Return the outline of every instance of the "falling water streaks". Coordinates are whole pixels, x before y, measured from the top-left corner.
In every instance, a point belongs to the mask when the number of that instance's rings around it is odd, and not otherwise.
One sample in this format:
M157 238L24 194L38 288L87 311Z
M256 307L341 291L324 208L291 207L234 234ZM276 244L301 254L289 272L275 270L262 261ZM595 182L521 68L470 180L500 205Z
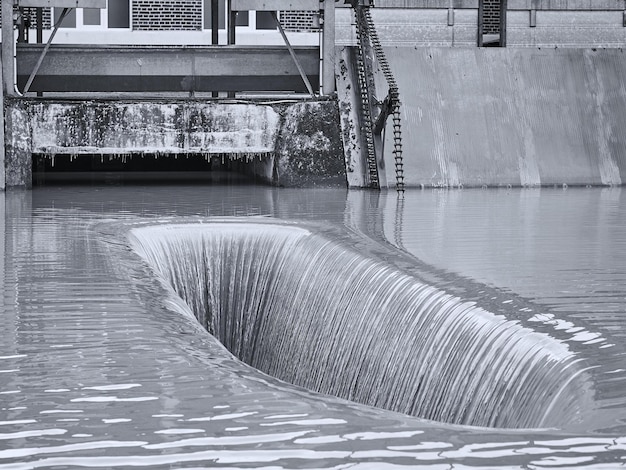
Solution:
M233 220L229 222L146 226L132 229L129 235L131 245L186 303L202 324L241 360L266 373L293 384L365 404L443 422L505 428L564 427L579 423L592 407L592 387L585 367L563 342L455 297L389 265L299 226Z

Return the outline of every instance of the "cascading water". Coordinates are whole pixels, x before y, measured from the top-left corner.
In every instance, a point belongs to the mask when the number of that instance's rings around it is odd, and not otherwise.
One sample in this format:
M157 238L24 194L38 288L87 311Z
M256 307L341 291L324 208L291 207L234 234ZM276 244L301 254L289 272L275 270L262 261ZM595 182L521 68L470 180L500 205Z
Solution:
M132 247L159 273L188 305L201 323L241 360L258 369L290 383L357 402L443 422L494 427L559 427L579 421L583 409L589 408L590 390L583 367L564 343L434 288L393 266L361 254L354 249L299 226L234 220L197 224L162 225L134 228L129 235Z

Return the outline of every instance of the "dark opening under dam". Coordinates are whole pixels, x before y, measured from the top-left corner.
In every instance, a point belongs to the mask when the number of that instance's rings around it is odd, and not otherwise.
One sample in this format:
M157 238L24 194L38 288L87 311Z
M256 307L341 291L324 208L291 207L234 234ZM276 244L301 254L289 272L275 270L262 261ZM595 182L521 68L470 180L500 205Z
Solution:
M147 226L133 229L129 235L132 247L188 306L200 323L242 361L277 378L314 391L381 408L447 423L507 428L562 427L578 423L591 408L592 389L585 368L565 344L431 286L389 264L363 254L347 245L328 239L305 226L232 219L189 224Z
M148 184L171 183L178 182L188 184L242 184L269 183L264 179L256 176L250 169L253 165L249 162L232 160L227 156L193 154L171 155L149 154L110 155L82 155L78 156L62 154L53 157L39 154L33 156L33 186L60 185L81 185L97 183L132 184L143 183ZM262 156L252 156L258 165L261 161Z

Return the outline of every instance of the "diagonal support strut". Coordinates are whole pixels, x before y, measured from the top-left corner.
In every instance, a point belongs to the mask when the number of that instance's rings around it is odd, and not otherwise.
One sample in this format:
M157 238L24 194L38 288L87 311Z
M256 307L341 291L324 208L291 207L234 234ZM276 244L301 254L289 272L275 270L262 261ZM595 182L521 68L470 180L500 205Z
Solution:
M276 11L271 11L272 16L277 25L279 31L296 66L301 77L304 82L307 89L312 98L316 97L315 96L311 84L302 67L296 55L294 50L289 41L285 33L281 23L278 18Z
M59 18L55 24L52 32L44 48L41 53L35 66L28 79L23 91L23 95L27 93L42 63L59 28L66 16L68 15L72 8L64 8Z

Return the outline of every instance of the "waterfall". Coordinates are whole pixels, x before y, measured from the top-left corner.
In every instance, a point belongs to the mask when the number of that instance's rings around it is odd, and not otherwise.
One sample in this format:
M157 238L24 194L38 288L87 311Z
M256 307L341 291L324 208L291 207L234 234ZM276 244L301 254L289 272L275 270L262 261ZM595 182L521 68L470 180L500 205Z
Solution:
M303 227L277 223L233 220L207 223L147 226L133 229L129 235L131 245L191 308L200 322L240 360L276 378L316 391L373 406L443 422L505 428L558 427L578 421L591 392L582 366L564 343L429 285L391 265L369 257L336 240L332 240Z

